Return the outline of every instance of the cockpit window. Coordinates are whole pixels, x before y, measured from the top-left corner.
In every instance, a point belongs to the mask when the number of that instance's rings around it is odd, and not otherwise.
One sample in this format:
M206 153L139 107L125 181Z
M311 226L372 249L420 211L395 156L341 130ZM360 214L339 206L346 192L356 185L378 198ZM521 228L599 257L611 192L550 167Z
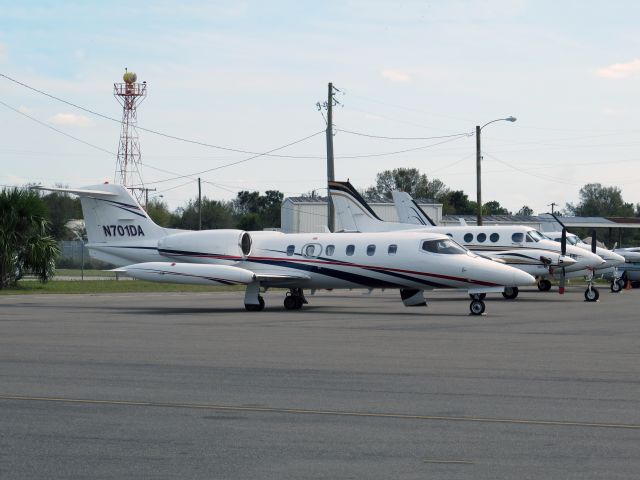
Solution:
M533 238L533 240L537 242L546 238L544 235L539 232L535 230L532 230L527 233Z
M520 232L519 232L512 234L512 241L516 243L520 243L523 242L524 238L524 234Z
M462 247L451 239L441 239L437 240L426 240L422 242L421 249L427 252L441 254L466 254L467 250Z

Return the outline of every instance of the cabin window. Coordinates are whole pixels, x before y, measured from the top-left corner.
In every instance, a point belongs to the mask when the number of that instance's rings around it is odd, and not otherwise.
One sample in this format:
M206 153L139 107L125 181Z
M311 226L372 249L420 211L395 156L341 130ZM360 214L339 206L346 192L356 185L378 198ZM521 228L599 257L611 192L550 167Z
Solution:
M481 243L485 242L487 237L485 233L481 233L477 235L477 241Z
M514 243L522 243L524 239L524 234L521 232L516 232L518 233L514 233L511 238Z
M335 246L333 245L327 245L325 252L326 256L333 256L333 255L335 251Z
M370 244L372 245L368 245L367 248L366 252L368 256L373 256L375 253L376 249L376 245Z
M473 240L473 235L472 233L468 233L464 235L464 239L465 243L471 243Z
M322 250L322 246L319 244L314 244L316 243L312 244L309 244L305 245L302 249L303 256L307 258L315 258L317 257L321 254Z
M351 256L354 254L355 250L355 246L353 245L348 245L346 248L346 254L347 256Z
M388 255L396 255L398 247L396 244L392 244L388 246Z
M293 256L293 255L295 251L295 245L289 245L287 248L286 252L287 256Z
M427 252L441 254L464 254L468 251L462 247L452 240L447 238L448 239L430 240L426 240L422 242L421 249Z
M490 238L490 241L494 243L498 242L500 237L498 233L492 233L489 238Z

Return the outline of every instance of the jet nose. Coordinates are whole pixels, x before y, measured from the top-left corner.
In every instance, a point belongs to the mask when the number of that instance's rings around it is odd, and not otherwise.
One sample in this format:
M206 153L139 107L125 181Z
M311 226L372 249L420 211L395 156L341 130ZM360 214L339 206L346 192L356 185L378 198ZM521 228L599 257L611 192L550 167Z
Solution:
M513 268L512 277L513 282L511 286L519 286L532 285L536 283L535 278L531 275L519 269Z

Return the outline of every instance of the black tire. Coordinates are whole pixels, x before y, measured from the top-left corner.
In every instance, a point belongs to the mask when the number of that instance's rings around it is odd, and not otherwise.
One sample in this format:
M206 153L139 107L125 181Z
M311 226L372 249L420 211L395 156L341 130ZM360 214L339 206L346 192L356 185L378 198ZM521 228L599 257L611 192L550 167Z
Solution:
M297 309L301 309L304 303L303 297L297 296L295 296L295 308Z
M623 288L623 282L620 280L613 280L611 283L610 288L612 293L620 293L620 292Z
M259 304L245 304L245 309L248 311L253 312L262 311L266 305L262 296L258 296L258 298Z
M485 307L486 309L485 303L481 300L476 300L474 299L470 304L470 311L471 315L482 315L485 311Z
M473 300L484 300L486 297L486 293L478 293L476 294L469 294L469 297Z
M297 305L296 299L297 297L290 295L289 295L285 297L284 301L284 305L285 309L290 310L294 310L298 308Z
M543 279L544 280L540 280L537 285L539 290L545 292L550 291L551 287L551 283L549 280Z
M502 294L505 299L511 300L515 299L518 295L519 291L518 287L505 287L504 292L503 290Z
M597 288L593 287L590 289L586 289L584 295L586 301L589 302L594 302L598 300L599 298L599 292Z

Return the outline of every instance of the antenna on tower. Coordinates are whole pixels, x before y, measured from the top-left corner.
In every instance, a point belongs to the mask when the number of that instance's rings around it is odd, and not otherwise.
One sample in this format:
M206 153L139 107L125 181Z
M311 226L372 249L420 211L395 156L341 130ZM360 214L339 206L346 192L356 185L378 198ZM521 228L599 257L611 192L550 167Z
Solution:
M140 203L144 192L141 169L141 154L138 133L136 128L137 120L137 108L147 96L147 82L137 83L137 75L126 68L123 77L124 83L114 83L114 96L123 107L123 111L114 182L130 188Z

